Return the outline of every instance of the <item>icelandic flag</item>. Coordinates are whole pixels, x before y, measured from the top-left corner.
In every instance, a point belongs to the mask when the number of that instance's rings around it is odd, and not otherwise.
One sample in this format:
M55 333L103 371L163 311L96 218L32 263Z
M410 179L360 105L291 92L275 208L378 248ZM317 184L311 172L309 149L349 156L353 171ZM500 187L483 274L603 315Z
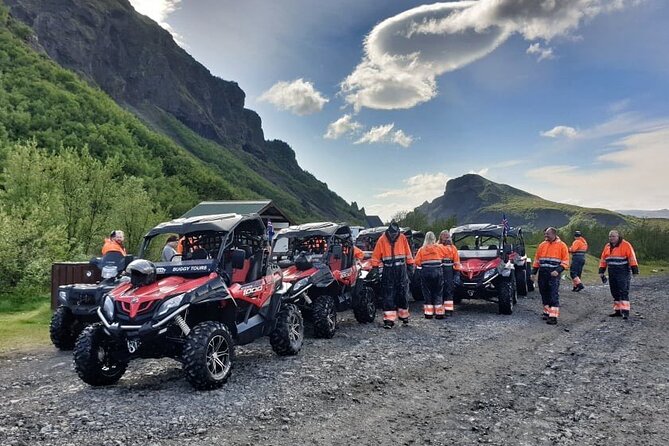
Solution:
M509 222L504 212L502 220L503 232L503 237L506 238L510 228Z

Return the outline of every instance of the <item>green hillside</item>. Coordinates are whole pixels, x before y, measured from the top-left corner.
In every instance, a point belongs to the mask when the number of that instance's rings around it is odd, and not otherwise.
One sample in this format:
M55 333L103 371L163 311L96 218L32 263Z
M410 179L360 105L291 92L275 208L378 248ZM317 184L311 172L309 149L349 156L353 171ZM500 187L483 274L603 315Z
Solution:
M614 226L624 225L636 219L632 217L628 217L605 209L587 208L550 201L508 185L496 183L475 174L468 174L449 181L442 196L421 205L415 210L427 216L428 222L455 218L459 224L474 223L499 223L505 213L512 225L517 225L536 230L549 226L562 227L575 224Z
M168 137L171 141L162 145L183 148L218 178L218 185L204 179L193 185L189 183L202 177L199 170L180 164L180 168L192 173L179 176L180 181L201 198L217 199L270 197L292 218L301 222L312 220L343 220L355 223L364 221L364 213L328 189L327 185L302 169L298 164L294 152L286 142L265 140L261 118L257 113L245 107L245 93L235 81L220 79L175 43L171 35L152 20L136 12L128 0L50 0L3 0L16 20L30 27L32 31L31 43L55 62L105 92L116 104L135 115L157 133ZM232 46L236 42L222 42Z
M111 98L34 49L32 31L9 15L5 9L0 9L0 168L0 287L4 292L47 285L51 262L77 259L82 260L98 253L103 237L113 229L120 228L126 230L128 250L135 252L141 238L147 229L162 220L180 215L202 200L271 198L290 215L300 221L323 218L316 208L273 185L271 179L257 173L230 150L198 136L169 116L163 117L179 144L167 136L152 130L132 114L118 106ZM314 191L314 200L337 199L338 206L332 206L332 212L355 222L357 216L353 209L333 193L328 198L323 196L324 185L311 176L312 184L323 185ZM300 175L293 175L294 187L299 187Z

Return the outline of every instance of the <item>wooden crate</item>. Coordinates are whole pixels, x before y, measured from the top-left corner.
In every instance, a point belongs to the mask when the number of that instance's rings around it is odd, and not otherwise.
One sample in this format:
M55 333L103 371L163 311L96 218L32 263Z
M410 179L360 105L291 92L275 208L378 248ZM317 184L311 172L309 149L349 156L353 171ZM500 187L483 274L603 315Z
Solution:
M62 285L80 283L93 284L101 281L101 272L97 267L87 262L60 262L52 264L51 275L51 306L53 310L57 307L58 287Z

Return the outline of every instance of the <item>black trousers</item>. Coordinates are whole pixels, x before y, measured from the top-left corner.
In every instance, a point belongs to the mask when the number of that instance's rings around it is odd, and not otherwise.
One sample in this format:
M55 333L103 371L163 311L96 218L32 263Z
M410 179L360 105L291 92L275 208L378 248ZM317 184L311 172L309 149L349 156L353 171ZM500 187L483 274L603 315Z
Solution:
M619 302L624 301L629 302L629 290L631 278L631 272L628 267L622 268L609 267L609 278L610 290L614 300L614 302Z
M420 270L421 278L421 287L424 299L425 305L430 305L439 306L443 304L442 290L443 286L442 268L438 266L436 267L424 267Z
M551 276L551 272L555 269L544 268L540 268L538 274L538 284L540 293L542 298L542 302L544 306L555 307L560 307L559 296L560 274L556 277Z
M455 272L452 266L442 266L443 286L443 301L452 301L454 296L454 274L459 273Z
M395 265L391 266L384 266L382 275L381 286L384 311L393 311L398 309L408 309L408 302L407 293L408 277L405 265Z
M576 277L581 277L585 263L585 257L580 255L573 255L572 258L572 262L570 268L570 276L573 280Z

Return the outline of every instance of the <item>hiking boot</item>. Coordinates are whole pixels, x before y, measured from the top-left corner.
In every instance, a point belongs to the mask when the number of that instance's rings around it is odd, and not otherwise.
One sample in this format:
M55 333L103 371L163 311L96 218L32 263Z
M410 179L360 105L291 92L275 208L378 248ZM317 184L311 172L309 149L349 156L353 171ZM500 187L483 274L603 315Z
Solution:
M627 311L622 311L621 314L622 314L622 318L623 320L627 320L629 317L629 312Z
M545 322L549 325L557 325L558 322L556 317L548 317L547 322Z
M403 326L407 326L409 323L409 318L400 318L401 322L402 320Z
M384 320L384 323L383 328L385 329L389 329L393 328L394 324L394 322L389 320Z
M432 319L433 317L433 315L426 314L424 315L425 319Z
M438 319L444 319L444 315L436 315L435 318Z
M607 315L610 317L622 317L622 314L620 310L615 310L614 313Z
M543 313L542 315L542 319L545 320L547 320L549 317L548 313Z
M578 286L573 286L572 290L570 291L574 292L577 292L578 290Z
M579 292L585 288L585 287L582 283L576 286L574 291Z

